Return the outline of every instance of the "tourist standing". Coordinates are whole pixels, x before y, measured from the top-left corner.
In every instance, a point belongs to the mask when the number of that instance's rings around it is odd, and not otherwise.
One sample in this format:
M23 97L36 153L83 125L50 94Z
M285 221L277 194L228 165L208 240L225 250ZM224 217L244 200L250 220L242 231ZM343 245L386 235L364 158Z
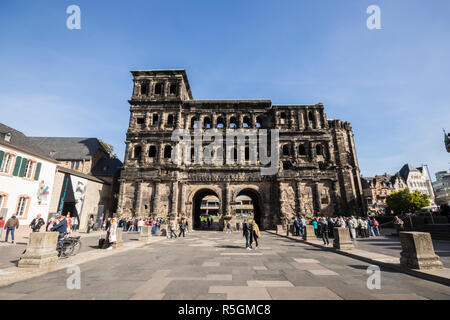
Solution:
M95 221L94 220L93 216L91 215L88 221L88 224L87 233L90 233L91 230L94 226Z
M170 238L171 240L173 236L174 237L177 238L177 236L175 232L176 230L176 225L174 219L173 221L169 221Z
M318 233L319 233L317 220L318 219L314 218L311 223L313 225L315 234L317 238L319 236Z
M73 231L77 231L78 229L78 219L77 217L73 217L72 220L72 229Z
M65 218L67 223L67 228L66 232L69 233L72 231L72 227L71 212L68 212Z
M354 223L355 223L353 215L348 221L348 226L350 231L350 235L352 239L356 239L356 227Z
M306 224L306 220L304 216L301 216L299 223L300 224L300 228L301 236L304 237L304 233Z
M250 247L251 247L253 240L255 243L255 249L258 249L259 245L258 244L258 240L261 236L260 232L259 227L254 219L253 221L252 219L252 239L250 243Z
M396 216L394 218L394 222L393 222L397 232L397 235L399 235L399 232L404 230L404 224L403 220L402 220Z
M323 216L320 220L320 230L322 235L322 239L324 243L324 245L328 245L329 244L328 231L328 223L327 221Z
M0 216L0 240L2 236L2 234L4 229L5 221L2 216L1 218Z
M144 224L144 222L140 217L137 223L137 229L138 233L140 233Z
M230 221L227 221L226 228L226 233L231 233L231 225Z
M6 229L6 233L5 242L8 242L8 237L11 232L12 243L14 243L14 231L19 228L19 221L14 214L12 217L7 220L5 225L4 228Z
M361 236L362 238L366 238L367 236L367 224L365 220L361 218L360 217L359 223L361 231Z
M117 228L118 226L116 218L112 218L111 220L110 218L110 223L107 230L109 234L108 238L109 244L107 250L112 250L113 245L117 240Z
M245 220L243 224L243 235L246 239L246 248L247 250L251 250L251 232L252 234L251 224L250 226L247 220Z
M182 233L184 238L185 236L185 232L186 226L184 218L183 220L182 218L179 225L179 229L180 231L178 237L182 236L181 235Z
M36 218L33 219L29 226L32 230L32 232L40 232L40 228L45 224L45 222L43 218L41 218L41 214L37 214Z
M63 216L58 214L56 218L57 219L57 223L55 223L51 229L51 231L54 231L59 233L58 238L58 242L60 242L63 240L64 236L67 232L68 228L67 224L67 220L66 217Z
M334 222L332 218L330 217L329 216L328 223L328 237L332 237L333 236Z
M295 234L296 236L300 236L300 224L297 218L295 218L294 221Z

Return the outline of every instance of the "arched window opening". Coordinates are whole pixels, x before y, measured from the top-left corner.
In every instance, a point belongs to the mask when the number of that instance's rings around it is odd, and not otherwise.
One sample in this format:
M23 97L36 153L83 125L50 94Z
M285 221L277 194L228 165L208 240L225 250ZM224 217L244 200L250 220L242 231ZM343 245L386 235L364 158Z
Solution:
M256 119L256 124L255 124L257 128L261 128L263 125L263 121L262 117L258 116Z
M174 83L173 83L170 85L169 92L171 95L176 95L177 93L177 85Z
M299 155L302 156L306 156L307 154L306 149L304 145L300 145L298 151L299 151Z
M231 117L230 120L230 122L229 127L232 128L236 128L237 126L237 121L235 117Z
M174 117L171 113L170 115L169 113L167 121L167 125L173 125L174 123Z
M287 145L283 145L282 151L284 156L289 156L290 152L289 151L289 146Z
M198 121L196 117L192 117L191 119L191 123L190 127L193 128L197 128L197 124L196 123L194 123Z
M195 160L195 151L194 147L191 147L191 162L194 162Z
M148 95L148 85L147 83L143 83L141 86L141 95Z
M158 125L159 121L159 117L158 114L153 114L153 116L152 121L153 125Z
M286 123L286 119L287 117L285 112L281 112L280 115L280 122L281 124L285 124Z
M316 154L322 156L323 154L323 147L320 145L316 145Z
M156 83L155 88L155 95L161 95L162 93L162 84L160 83Z
M141 146L136 146L134 149L133 157L136 159L140 159L142 150Z
M245 116L243 119L243 126L244 128L248 128L251 127L251 121L249 117Z
M211 119L209 117L205 117L204 120L204 128L208 128L207 129L211 128Z
M308 114L308 117L309 121L314 122L315 118L313 113L311 110Z
M222 117L218 117L220 118L217 118L217 123L216 127L219 128L224 128L225 125L224 120Z
M149 157L152 158L156 157L156 147L152 145L151 147L150 145L149 152Z
M286 161L284 161L283 164L283 170L287 170L291 169L291 165L290 162Z
M246 147L245 150L245 160L248 161L250 160L250 154L249 147Z
M171 158L172 148L170 145L166 145L168 146L165 146L164 151L164 158L167 159Z

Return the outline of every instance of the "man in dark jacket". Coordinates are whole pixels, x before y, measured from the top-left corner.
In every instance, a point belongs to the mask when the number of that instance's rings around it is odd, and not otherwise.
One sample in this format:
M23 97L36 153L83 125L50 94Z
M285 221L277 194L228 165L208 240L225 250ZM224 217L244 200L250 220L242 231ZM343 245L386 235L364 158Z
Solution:
M243 235L246 239L246 248L247 250L251 250L251 241L252 229L252 225L247 222L249 221L245 220L243 224Z
M40 232L40 228L45 224L45 222L43 218L41 218L41 214L38 214L35 219L34 218L30 224L30 228L31 228L33 232Z
M59 232L58 241L59 242L61 242L64 237L64 236L67 231L67 221L64 216L60 215L58 215L57 218L58 223L50 229L53 231Z
M321 232L322 238L324 242L324 245L328 245L329 244L328 231L328 224L327 220L323 217L321 217L319 223L319 228Z
M5 242L8 242L8 237L9 233L11 233L12 243L14 243L14 231L19 228L19 222L15 215L12 216L12 217L8 219L4 227L7 231L6 232Z

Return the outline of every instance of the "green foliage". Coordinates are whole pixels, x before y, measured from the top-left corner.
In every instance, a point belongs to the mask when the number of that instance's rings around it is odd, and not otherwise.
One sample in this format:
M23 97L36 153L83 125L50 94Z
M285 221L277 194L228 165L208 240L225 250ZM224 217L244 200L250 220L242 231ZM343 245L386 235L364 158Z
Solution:
M387 196L386 200L387 204L387 212L393 211L395 214L412 213L420 211L422 207L430 206L429 195L421 193L418 191L411 193L409 189L407 188L400 191L394 192Z
M98 139L100 143L105 149L108 153L111 158L117 158L117 156L114 152L114 147L111 145L107 143L100 139Z

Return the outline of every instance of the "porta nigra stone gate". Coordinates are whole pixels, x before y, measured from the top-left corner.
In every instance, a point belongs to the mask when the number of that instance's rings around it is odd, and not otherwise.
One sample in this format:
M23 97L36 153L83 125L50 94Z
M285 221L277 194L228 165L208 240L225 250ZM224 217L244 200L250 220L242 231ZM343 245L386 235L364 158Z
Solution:
M353 134L350 123L339 120L327 120L322 102L312 105L272 105L270 100L194 100L185 70L151 70L147 71L132 71L134 87L130 104L130 119L126 139L125 161L121 172L117 216L134 217L147 217L171 219L185 217L194 228L200 224L200 203L205 196L214 195L219 199L219 214L222 222L233 217L236 198L241 195L249 196L253 202L255 219L262 229L272 228L290 221L296 216L303 215L308 216L359 215L363 214L362 190ZM192 133L199 124L201 129L216 128L223 129L279 129L279 161L277 174L262 176L259 162L251 164L248 160L248 151L237 153L242 161L222 164L176 164L172 162L171 153L176 143L171 138L174 129L189 129Z

